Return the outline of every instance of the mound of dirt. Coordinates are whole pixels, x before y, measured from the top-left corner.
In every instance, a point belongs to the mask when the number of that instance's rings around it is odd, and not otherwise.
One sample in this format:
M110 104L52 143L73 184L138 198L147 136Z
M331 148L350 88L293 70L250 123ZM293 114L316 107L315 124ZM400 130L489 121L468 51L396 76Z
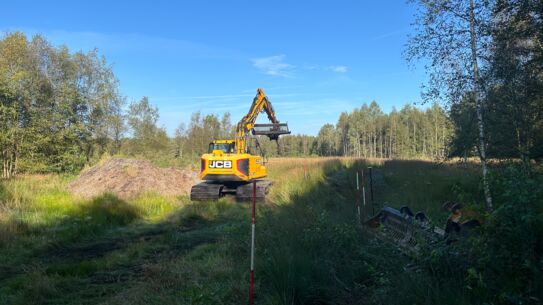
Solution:
M197 172L188 169L166 168L160 168L153 165L148 161L122 158L113 158L82 172L79 177L68 186L68 190L72 193L87 198L95 197L107 192L112 193L123 199L129 199L146 192L156 192L163 195L182 195L189 194L192 185L198 183L198 177Z

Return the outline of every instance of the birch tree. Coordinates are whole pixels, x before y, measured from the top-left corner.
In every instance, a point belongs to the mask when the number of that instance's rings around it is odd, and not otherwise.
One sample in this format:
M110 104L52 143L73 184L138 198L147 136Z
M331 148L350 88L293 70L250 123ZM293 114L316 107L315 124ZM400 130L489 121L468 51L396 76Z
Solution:
M406 57L409 62L413 62L423 59L427 61L425 67L429 75L429 83L424 87L423 96L425 100L445 100L448 105L458 104L468 92L472 94L475 104L478 139L478 152L482 170L484 192L487 210L491 210L493 206L489 183L486 150L485 128L483 118L483 102L486 87L483 71L488 68L489 60L491 9L491 1L483 0L413 0L418 9L414 25L416 34L410 37L406 51Z

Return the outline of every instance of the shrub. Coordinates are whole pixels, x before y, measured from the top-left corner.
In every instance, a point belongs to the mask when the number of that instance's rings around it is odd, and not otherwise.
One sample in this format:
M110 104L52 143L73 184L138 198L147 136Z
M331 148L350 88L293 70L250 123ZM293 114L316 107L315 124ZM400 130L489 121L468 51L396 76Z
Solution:
M481 293L486 293L493 296L495 302L501 303L524 304L543 302L543 188L541 187L543 180L537 173L528 171L517 166L510 166L495 174L493 181L494 199L496 208L487 218L478 235L470 241L472 265L467 276L472 279L478 278L477 287Z

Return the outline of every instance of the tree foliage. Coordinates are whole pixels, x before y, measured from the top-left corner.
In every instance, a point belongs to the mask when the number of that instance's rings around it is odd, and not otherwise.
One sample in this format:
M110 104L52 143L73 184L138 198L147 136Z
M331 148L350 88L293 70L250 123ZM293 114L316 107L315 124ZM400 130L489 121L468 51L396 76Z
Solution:
M491 71L492 84L489 95L489 110L493 124L499 124L503 122L509 122L508 127L504 129L505 133L501 145L496 147L501 150L509 148L527 164L531 158L543 158L543 144L542 140L543 128L543 7L542 1L524 0L497 0L493 12L495 23L492 32L494 51L491 58ZM514 140L507 143L507 139Z
M496 1L491 8L492 21L488 30L490 38L485 75L486 89L482 108L484 115L484 124L486 128L486 138L489 158L520 158L527 167L533 159L541 159L543 154L543 37L542 5L540 1L514 1ZM472 93L468 90L460 101L451 107L451 115L455 128L454 140L452 149L455 155L476 155L478 150L476 128L475 103Z
M310 155L327 156L346 156L370 158L412 158L443 159L449 156L449 146L453 132L451 123L447 114L438 104L434 104L429 108L424 110L408 105L404 106L399 112L395 108L388 114L383 112L377 102L373 101L369 104L364 104L350 112L342 112L336 124L326 124L322 126L317 136L298 135L294 136L285 136L280 139L279 151L275 145L265 138L260 139L263 148L268 156L306 156Z
M158 154L166 153L170 145L170 141L168 137L165 129L157 126L159 116L159 112L157 107L150 104L148 97L143 97L140 101L130 103L126 119L129 129L132 134L131 138L125 140L122 146L122 153L126 155L135 156L140 156L150 158Z
M436 98L444 97L443 101L451 105L459 103L467 93L472 94L475 101L475 110L478 133L478 155L480 159L482 168L483 182L487 208L492 210L492 198L489 186L486 150L486 141L483 114L483 98L487 82L483 74L488 69L491 37L490 33L491 23L491 3L486 0L418 0L413 2L418 4L415 25L416 29L415 35L410 38L406 54L408 60L427 59L431 63L425 67L430 76L429 85L425 93L427 98Z
M117 81L105 59L99 56L97 51L70 53L66 46L55 47L38 34L29 40L23 33L8 33L0 42L0 140L2 168L2 177L9 177L19 171L49 172L72 171L80 168L92 158L106 151L114 150L114 145L118 145L122 131L121 109L124 101L117 91Z

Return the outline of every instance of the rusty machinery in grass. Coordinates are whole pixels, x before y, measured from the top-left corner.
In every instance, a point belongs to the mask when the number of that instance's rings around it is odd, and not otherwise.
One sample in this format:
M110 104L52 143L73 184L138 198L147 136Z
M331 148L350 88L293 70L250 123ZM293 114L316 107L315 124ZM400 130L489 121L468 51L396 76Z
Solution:
M476 219L472 219L462 222L462 204L451 202L446 202L442 207L451 212L444 227L433 226L427 216L422 212L413 213L408 206L404 206L399 209L388 207L384 207L374 216L365 222L368 227L373 229L379 239L387 240L395 244L403 251L409 254L417 253L420 249L421 243L432 245L442 242L448 245L460 239L468 234L474 228L480 226L481 223Z

